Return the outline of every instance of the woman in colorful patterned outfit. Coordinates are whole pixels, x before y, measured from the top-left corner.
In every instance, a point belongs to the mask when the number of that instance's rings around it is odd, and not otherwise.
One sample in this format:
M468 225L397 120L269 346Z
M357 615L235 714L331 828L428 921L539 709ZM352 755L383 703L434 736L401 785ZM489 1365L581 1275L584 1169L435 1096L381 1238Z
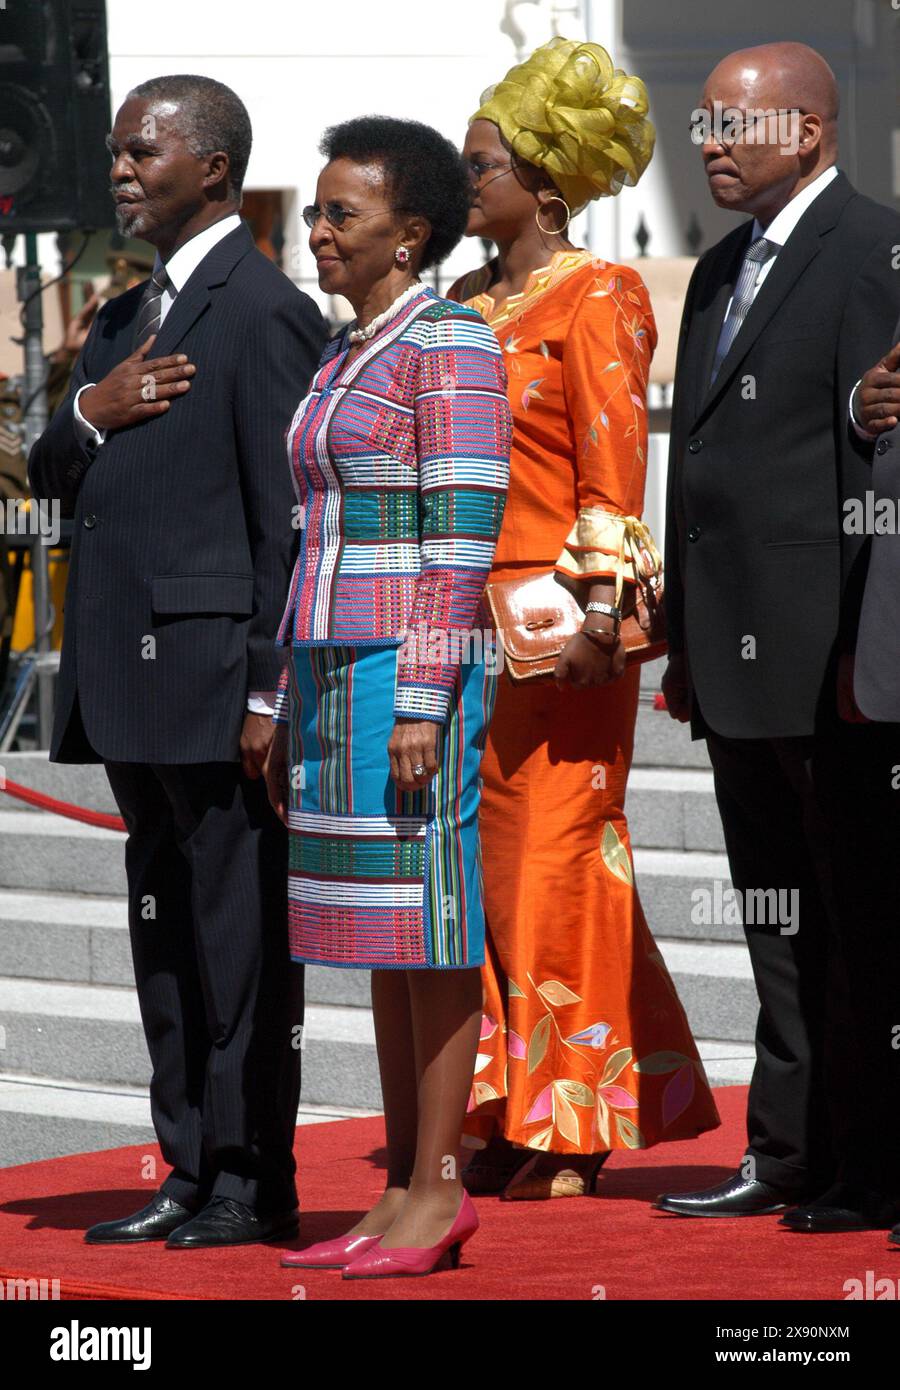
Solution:
M478 1223L455 1166L480 1025L484 922L477 832L478 770L494 693L492 649L484 650L481 602L505 503L511 428L502 358L494 335L475 311L440 298L418 281L418 272L445 257L466 229L469 177L457 150L433 130L416 123L369 116L327 131L315 205L304 210L322 289L350 299L357 322L331 342L286 436L304 529L279 640L292 645L275 715L278 724L267 774L272 802L290 827L289 920L292 957L301 962L372 970L372 995L389 1153L386 1191L346 1236L284 1257L287 1265L343 1267L345 1278L426 1273L448 1248L454 1258Z
M584 601L599 605L564 649L553 679L515 684L502 672L482 770L481 826L488 938L483 1028L466 1129L472 1143L488 1141L465 1173L469 1191L503 1191L508 1198L566 1197L590 1191L607 1151L695 1136L719 1121L681 1004L647 926L635 886L624 803L637 711L639 670L625 668L615 609L615 577L626 527L642 510L647 448L646 384L657 333L646 289L635 271L593 258L564 235L570 214L594 198L637 182L653 151L644 84L616 69L602 47L557 39L538 50L485 95L464 143L476 190L467 234L495 241L499 255L452 288L449 294L479 311L493 327L504 352L514 424L510 490L491 578L499 580L554 569L581 587Z

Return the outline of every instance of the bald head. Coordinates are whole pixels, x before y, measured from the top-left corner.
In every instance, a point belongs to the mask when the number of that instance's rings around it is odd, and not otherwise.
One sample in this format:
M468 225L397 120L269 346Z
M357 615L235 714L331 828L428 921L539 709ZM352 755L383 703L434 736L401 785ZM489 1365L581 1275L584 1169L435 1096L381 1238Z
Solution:
M705 91L714 98L720 88L741 93L747 106L786 109L799 108L801 112L817 115L822 119L824 141L826 126L836 143L836 126L839 109L839 90L833 71L820 53L805 44L794 42L776 42L739 50L725 57L711 73Z
M764 226L786 203L836 161L839 91L834 74L824 58L810 46L795 42L778 42L741 49L723 58L712 71L704 87L702 107L715 118L716 112L736 113L730 133L721 126L703 141L703 156L712 195L717 204L735 211L753 212Z

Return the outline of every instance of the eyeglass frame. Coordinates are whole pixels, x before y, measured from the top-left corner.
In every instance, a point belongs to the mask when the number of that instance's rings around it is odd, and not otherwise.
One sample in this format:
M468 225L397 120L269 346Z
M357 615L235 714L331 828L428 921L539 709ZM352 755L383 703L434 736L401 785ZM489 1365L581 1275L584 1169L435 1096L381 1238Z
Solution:
M399 207L389 207L367 213L363 213L350 208L345 208L339 203L332 200L322 208L317 204L310 204L301 209L301 218L309 230L313 230L320 217L324 217L330 226L337 230L343 229L348 218L352 218L364 221L376 216L391 213L406 212L410 210ZM339 221L334 220L333 215L329 215L329 209L339 209L342 215Z
M726 149L732 148L736 144L743 144L747 129L754 130L759 122L769 120L773 115L780 119L784 115L801 117L809 113L798 107L791 108L775 108L749 112L742 111L738 108L727 108L741 117L741 133L727 138L720 126L718 134L715 129L715 117L713 117L713 130L701 140L695 139L695 132L703 128L704 122L700 116L689 123L689 136L693 144L701 147L710 140ZM734 123L731 114L728 118L728 123Z

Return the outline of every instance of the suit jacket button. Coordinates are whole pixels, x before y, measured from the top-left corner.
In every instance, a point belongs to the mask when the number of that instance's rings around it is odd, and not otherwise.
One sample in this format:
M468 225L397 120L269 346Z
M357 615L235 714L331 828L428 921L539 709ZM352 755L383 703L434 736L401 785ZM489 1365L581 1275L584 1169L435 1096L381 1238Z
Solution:
M702 440L698 438L692 438L688 444L688 449L690 453L695 454L699 453L703 446Z
M83 526L87 529L91 529L95 527L97 519L94 514L87 514L83 519Z
M688 540L691 542L696 542L699 538L701 533L699 527L695 525L690 528L688 532Z
M884 439L880 439L876 446L876 454L882 455L887 452L890 446L890 442Z

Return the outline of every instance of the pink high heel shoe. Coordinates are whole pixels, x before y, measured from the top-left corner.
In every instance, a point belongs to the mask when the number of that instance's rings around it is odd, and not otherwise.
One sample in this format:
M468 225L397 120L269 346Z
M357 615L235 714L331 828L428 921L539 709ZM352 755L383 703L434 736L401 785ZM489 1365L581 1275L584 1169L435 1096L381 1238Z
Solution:
M285 1252L282 1257L280 1263L282 1267L321 1268L341 1269L377 1244L381 1237L358 1234L349 1234L334 1240L317 1243L299 1251Z
M435 1246L428 1248L401 1247L384 1249L377 1243L343 1269L342 1279L360 1279L427 1275L434 1271L445 1252L449 1251L452 1269L459 1268L461 1248L478 1229L479 1221L474 1205L468 1193L464 1191L462 1201L456 1217L448 1232Z

